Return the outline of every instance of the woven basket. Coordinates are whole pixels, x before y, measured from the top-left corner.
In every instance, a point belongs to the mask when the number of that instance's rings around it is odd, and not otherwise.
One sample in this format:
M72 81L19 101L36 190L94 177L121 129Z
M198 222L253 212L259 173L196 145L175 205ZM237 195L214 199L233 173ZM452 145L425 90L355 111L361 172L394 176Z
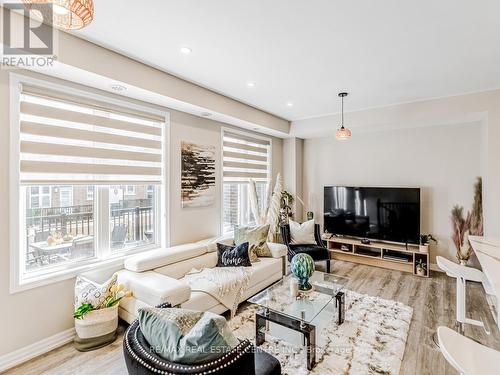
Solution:
M118 303L116 305L108 308L90 311L84 315L82 319L75 319L75 327L77 335L81 339L87 339L99 337L115 332L118 325Z

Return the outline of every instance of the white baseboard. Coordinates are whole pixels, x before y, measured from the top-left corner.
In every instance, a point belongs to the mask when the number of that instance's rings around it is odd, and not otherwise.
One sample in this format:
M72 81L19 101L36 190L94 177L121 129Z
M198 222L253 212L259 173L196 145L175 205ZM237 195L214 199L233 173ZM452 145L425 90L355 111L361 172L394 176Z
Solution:
M0 357L0 372L4 371L20 364L40 355L44 354L48 352L72 341L75 335L75 328L71 328L57 334L34 343L1 356Z

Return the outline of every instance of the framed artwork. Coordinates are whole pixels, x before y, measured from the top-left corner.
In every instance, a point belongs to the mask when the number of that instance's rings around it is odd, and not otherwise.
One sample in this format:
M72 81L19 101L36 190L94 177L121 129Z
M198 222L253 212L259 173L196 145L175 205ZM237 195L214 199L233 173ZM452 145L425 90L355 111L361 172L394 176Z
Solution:
M181 143L181 185L182 207L203 207L212 205L215 200L215 146L209 145L200 145L183 141Z

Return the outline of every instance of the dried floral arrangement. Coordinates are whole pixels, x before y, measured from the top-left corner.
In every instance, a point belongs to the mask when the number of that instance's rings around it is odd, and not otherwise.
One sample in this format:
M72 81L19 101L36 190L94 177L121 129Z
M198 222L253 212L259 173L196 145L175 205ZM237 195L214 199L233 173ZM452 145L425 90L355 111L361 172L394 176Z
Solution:
M464 207L456 205L452 208L451 215L452 233L451 237L456 249L456 256L458 261L465 264L470 258L473 253L473 250L469 242L468 237L470 235L481 236L484 234L483 225L482 194L482 180L479 176L474 186L474 197L472 211L464 213Z

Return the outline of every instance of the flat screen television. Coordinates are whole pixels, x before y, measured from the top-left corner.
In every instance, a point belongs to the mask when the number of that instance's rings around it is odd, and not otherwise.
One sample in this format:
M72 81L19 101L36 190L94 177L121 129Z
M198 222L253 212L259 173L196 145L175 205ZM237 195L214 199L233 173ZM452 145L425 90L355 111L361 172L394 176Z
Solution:
M420 226L420 188L370 187L327 186L324 189L324 231L332 234L401 243L419 244Z

